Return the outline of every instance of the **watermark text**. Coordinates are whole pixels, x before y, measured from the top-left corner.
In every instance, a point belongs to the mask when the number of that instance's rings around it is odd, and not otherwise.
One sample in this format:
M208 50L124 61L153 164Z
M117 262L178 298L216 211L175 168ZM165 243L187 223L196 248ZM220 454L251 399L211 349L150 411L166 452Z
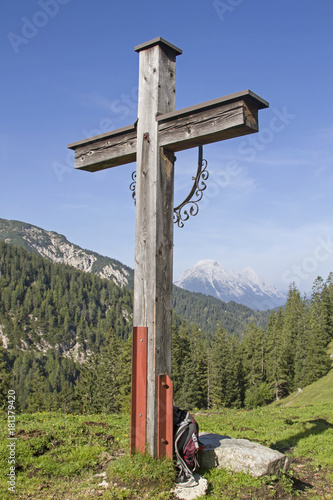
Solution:
M8 490L13 493L15 493L16 483L16 449L15 426L16 417L15 408L15 390L8 390L8 406L7 410L8 416L8 442L7 446L8 450L8 459L9 471L7 474L7 478Z
M70 0L39 0L38 3L40 10L36 10L34 14L28 18L29 17L22 17L21 19L22 23L20 33L10 32L6 35L15 53L18 54L19 51L22 45L28 44L31 39L35 38L39 31L47 25L50 19L55 17L59 12L61 6L68 4Z

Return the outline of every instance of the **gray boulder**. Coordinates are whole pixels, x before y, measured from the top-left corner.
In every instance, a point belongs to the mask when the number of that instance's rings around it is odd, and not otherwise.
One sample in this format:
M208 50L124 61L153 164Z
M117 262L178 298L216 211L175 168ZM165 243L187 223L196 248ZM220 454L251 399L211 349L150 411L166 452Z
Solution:
M281 470L285 472L288 468L289 464L288 458L280 452L250 441L246 439L236 439L221 435L209 433L200 433L200 440L205 446L205 450L201 453L200 462L201 467L208 469L216 467L229 469L235 472L243 472L251 474L254 477L259 477L265 475L273 475L278 474Z

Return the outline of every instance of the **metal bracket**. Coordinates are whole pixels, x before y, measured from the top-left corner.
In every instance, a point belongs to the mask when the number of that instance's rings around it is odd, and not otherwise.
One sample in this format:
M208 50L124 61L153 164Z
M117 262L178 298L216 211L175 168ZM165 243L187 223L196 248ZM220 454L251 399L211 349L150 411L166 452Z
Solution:
M146 431L147 409L147 347L148 329L145 327L133 327L132 348L132 380L131 403L131 427L130 450L131 455L136 452L146 453Z
M203 196L203 192L207 187L204 181L208 180L209 174L206 169L208 164L207 160L203 159L203 146L199 146L198 157L198 164L196 176L191 178L194 182L191 190L188 196L181 204L174 208L174 221L180 228L184 227L184 222L189 219L190 216L196 216L199 210L198 204ZM189 210L183 210L186 205L190 205ZM191 199L195 196L196 198L195 200Z
M132 175L131 173L132 182L129 187L132 192L132 197L134 201L134 205L136 202L136 171L133 171Z
M190 216L194 216L198 214L199 208L198 204L203 196L203 192L207 187L205 183L209 177L209 173L206 169L208 164L207 160L203 159L203 146L198 146L198 164L196 176L191 178L194 182L191 190L189 194L183 202L174 208L174 213L173 220L180 228L184 227L184 222L188 220ZM130 189L132 192L132 197L136 202L136 171L134 171L131 176L133 181L130 185ZM185 205L190 205L190 209L184 209ZM195 199L191 198L195 197Z
M172 381L168 375L158 375L158 429L157 452L158 459L166 456L172 460L173 456L173 386Z

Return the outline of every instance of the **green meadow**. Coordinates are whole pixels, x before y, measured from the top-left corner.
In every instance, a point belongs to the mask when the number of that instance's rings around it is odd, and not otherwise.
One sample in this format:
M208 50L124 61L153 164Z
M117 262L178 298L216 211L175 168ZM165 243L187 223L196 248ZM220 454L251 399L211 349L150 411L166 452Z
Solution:
M173 464L169 461L156 461L141 455L130 457L129 452L130 415L93 414L89 415L38 412L33 414L21 412L16 416L15 440L15 495L8 490L8 443L7 414L1 411L1 472L0 497L5 500L14 498L39 500L64 499L132 499L136 498L169 499L173 497L171 492L175 475ZM284 499L302 498L321 499L333 498L333 371L327 376L304 389L302 393L293 395L277 404L252 410L221 410L193 411L202 431L217 433L239 438L246 438L286 453L290 460L290 468L286 474L253 478L247 474L215 469L200 472L207 478L209 486L207 498L216 499L257 499L261 498Z

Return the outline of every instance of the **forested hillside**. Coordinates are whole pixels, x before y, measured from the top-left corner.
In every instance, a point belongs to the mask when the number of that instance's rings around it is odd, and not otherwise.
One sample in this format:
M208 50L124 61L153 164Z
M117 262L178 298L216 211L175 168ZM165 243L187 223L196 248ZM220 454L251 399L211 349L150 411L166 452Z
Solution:
M52 231L48 231L33 225L19 221L0 219L0 239L10 244L24 248L35 255L39 255L46 258L52 262L67 264L85 272L95 274L102 278L106 278L118 285L133 290L134 271L120 262L92 251L83 249L67 240L65 236ZM194 323L207 333L210 337L213 336L218 325L220 323L231 333L241 334L244 325L253 321L259 325L267 326L268 322L269 312L261 313L257 311L253 311L247 307L234 302L226 303L218 299L198 293L192 293L177 287L173 285L173 309L186 320Z
M190 407L239 407L244 406L251 408L277 400L319 379L328 373L333 363L328 352L328 345L333 337L333 274L325 281L320 277L314 282L311 300L305 300L294 285L290 287L286 308L271 312L268 328L259 327L252 323L245 327L240 340L236 335L232 336L223 328L219 326L211 343L206 343L197 328L193 328L191 332L185 331L182 327L174 329L173 348L173 377L176 389L176 397L180 404Z
M48 231L28 223L14 220L0 219L0 239L7 243L27 249L28 251L46 258L52 262L57 263L61 263L70 265L77 269L96 274L100 277L109 279L119 286L127 286L133 289L133 270L127 266L116 260L82 248L68 241L65 236L53 231Z
M5 394L9 387L15 390L20 408L32 411L58 409L65 411L111 411L128 410L130 403L132 305L132 292L109 281L62 264L54 264L23 249L0 242L0 335L4 345L0 349L1 394ZM174 313L173 322L172 374L176 404L189 408L257 406L282 397L322 377L330 370L331 361L327 352L327 345L333 337L333 273L325 281L321 277L315 281L311 298L305 301L295 286L290 287L286 308L271 312L267 329L251 321L251 314L244 316L244 328L240 337L227 330L228 324L217 324L213 336ZM196 320L197 304L205 314L205 297L198 294L198 302L189 306L182 302L192 320ZM218 323L218 313L210 319Z
M231 334L235 334L240 337L245 326L253 322L258 326L267 327L271 310L262 312L253 310L245 306L232 301L227 303L213 297L200 293L190 292L175 286L173 288L173 307L174 311L187 321L195 324L200 328L207 333L210 339L213 337L218 326L220 324Z
M77 270L69 266L52 263L38 255L28 253L25 249L16 247L0 242L0 333L7 352L6 357L9 370L22 407L31 404L32 399L37 402L46 395L50 394L48 405L58 404L58 400L72 400L74 393L74 387L78 379L83 362L99 351L112 331L116 336L125 341L130 335L132 328L132 292L125 288L120 288L110 281Z

